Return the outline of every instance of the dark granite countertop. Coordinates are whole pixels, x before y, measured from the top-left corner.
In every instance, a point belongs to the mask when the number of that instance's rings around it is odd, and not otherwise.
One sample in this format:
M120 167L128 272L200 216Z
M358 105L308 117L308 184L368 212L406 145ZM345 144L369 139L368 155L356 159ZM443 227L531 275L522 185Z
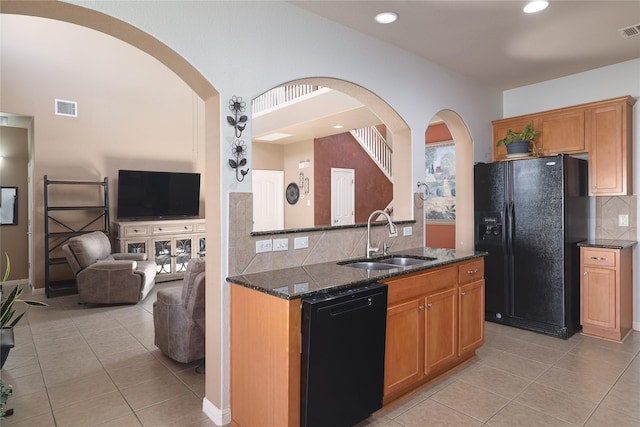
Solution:
M591 247L605 248L612 249L622 249L636 245L638 241L630 240L622 240L600 239L592 239L578 243L578 246Z
M226 280L231 283L243 286L287 300L296 299L367 284L394 277L482 257L488 253L479 251L460 251L449 249L424 247L390 253L394 255L400 255L437 258L436 260L428 261L417 265L394 268L387 270L366 270L337 264L337 262L330 262L228 277Z

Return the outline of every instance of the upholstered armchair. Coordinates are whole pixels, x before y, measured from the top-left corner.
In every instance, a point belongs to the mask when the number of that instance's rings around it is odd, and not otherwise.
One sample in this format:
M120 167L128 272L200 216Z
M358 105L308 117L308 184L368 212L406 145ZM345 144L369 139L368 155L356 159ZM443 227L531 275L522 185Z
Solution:
M195 258L190 260L186 270L182 287L164 289L157 291L157 300L153 306L153 311L155 334L155 345L167 356L181 363L185 363L204 358L205 338L205 260Z
M146 254L111 253L111 244L109 238L101 230L73 237L62 248L68 262L75 275L80 303L110 304L123 303L135 303L145 298L155 284L156 268L155 262L146 259Z

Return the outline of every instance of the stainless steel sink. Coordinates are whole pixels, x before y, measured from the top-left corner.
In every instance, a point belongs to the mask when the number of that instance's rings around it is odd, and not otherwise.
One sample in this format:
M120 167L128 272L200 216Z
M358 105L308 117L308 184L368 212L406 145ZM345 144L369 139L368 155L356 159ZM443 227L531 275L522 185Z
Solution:
M350 263L348 262L343 264L339 262L339 264L354 268L357 268L369 270L387 270L395 268L398 268L398 266L385 263L377 262L358 261Z
M426 259L422 258L417 258L401 256L394 256L386 259L380 262L384 262L386 264L390 264L400 266L407 266L421 264L426 263L424 262L435 260L435 258L430 258Z
M437 258L425 257L418 257L399 255L395 255L393 256L388 256L379 258L367 259L361 259L338 262L337 264L354 268L357 268L369 270L388 270L403 267L405 267L422 264L435 260Z

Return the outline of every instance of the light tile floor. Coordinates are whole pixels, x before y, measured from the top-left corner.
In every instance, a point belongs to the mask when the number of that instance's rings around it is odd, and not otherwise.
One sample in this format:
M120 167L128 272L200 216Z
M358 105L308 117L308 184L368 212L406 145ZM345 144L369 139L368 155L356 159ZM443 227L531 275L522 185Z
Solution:
M77 426L215 426L201 411L204 392L204 375L198 371L203 361L183 365L164 357L153 343L152 307L158 289L181 285L180 281L159 284L140 304L103 307L78 305L76 296L52 298L23 296L47 301L49 308L28 308L26 317L16 329L16 344L1 374L3 379L14 386L14 394L8 402L16 413L1 422L1 426L58 427ZM454 373L427 386L377 412L357 426L401 427L430 426L618 426L640 427L640 332L634 332L623 345L580 335L565 340L486 322L486 344L478 352L478 357Z

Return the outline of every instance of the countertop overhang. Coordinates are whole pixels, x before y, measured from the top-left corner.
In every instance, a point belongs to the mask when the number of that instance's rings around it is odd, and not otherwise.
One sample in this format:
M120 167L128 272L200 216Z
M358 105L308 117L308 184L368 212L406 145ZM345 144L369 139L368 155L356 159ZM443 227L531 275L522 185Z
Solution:
M434 260L410 266L393 268L388 270L366 270L337 264L343 260L321 263L235 276L227 277L225 281L288 300L302 298L381 281L390 278L432 269L481 257L486 256L488 252L478 251L464 251L449 249L423 247L389 253L392 255L399 255L436 258Z
M634 240L625 240L603 239L591 239L576 244L580 247L591 247L613 249L623 249L629 247L635 246L638 242Z

